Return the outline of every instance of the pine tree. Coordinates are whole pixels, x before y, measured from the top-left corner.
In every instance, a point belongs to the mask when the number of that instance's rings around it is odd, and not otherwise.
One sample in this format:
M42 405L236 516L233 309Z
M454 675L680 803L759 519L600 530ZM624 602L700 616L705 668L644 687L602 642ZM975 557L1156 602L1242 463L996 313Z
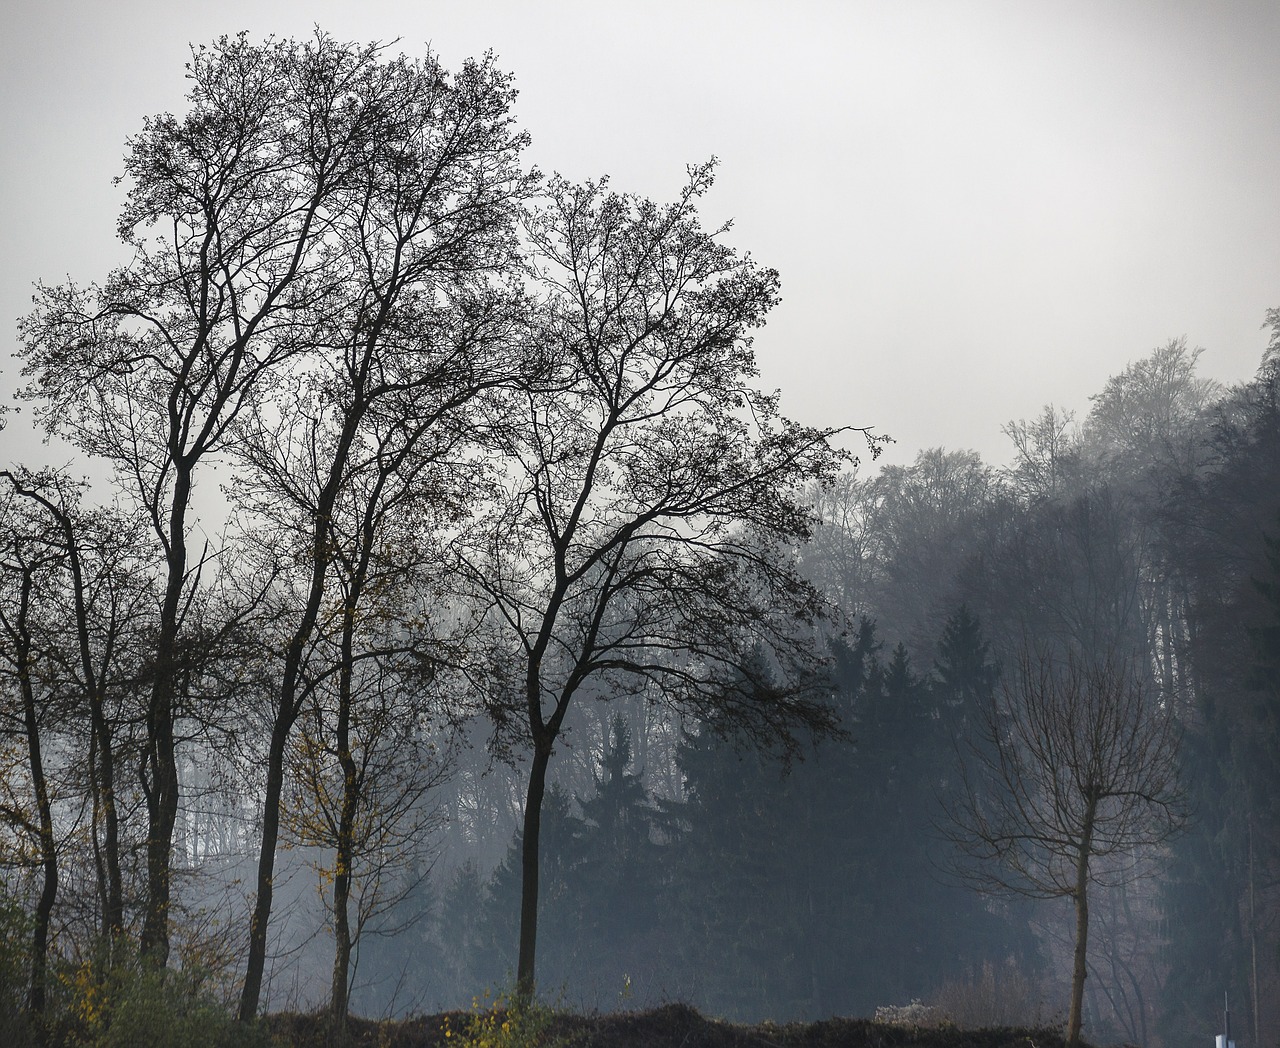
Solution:
M484 987L496 985L500 975L499 966L492 962L484 932L485 886L479 868L470 860L455 870L443 896L438 922L438 936L446 963L440 979L442 1003L451 1008L461 1008Z
M571 874L573 899L576 907L580 950L576 986L587 998L604 1000L624 990L644 997L663 988L654 984L661 978L658 898L661 885L655 809L643 782L643 769L632 770L632 746L629 726L621 714L614 714L598 772L593 770L595 795L577 799L584 821L579 844L579 862Z
M805 950L791 871L797 853L795 805L781 761L742 745L713 716L685 734L676 756L685 783L685 799L660 806L676 836L671 848L672 878L668 907L680 936L673 963L674 991L709 1013L741 1021L793 1014L803 991L799 989L800 958ZM725 683L726 688L749 689L748 677ZM768 677L763 668L751 676Z
M1280 360L1273 348L1254 381L1233 389L1216 410L1209 469L1184 478L1165 507L1166 557L1186 595L1186 687L1178 713L1183 717L1182 771L1191 811L1188 832L1174 842L1164 896L1168 973L1160 995L1160 1031L1170 1048L1190 1048L1212 1034L1224 991L1250 1043L1273 1044L1280 1032L1280 982L1274 962L1280 918L1280 810L1280 697L1276 686L1280 658L1280 536L1267 536L1280 508ZM1280 312L1269 316L1280 332Z
M975 719L984 705L990 702L1001 675L980 620L962 603L945 623L939 643L931 689L936 728L933 741L936 764L934 779L935 803L931 810L932 821L945 824L947 807L959 796L962 753L969 747L982 745ZM997 971L1012 962L1024 975L1035 976L1042 964L1029 924L1003 901L982 896L952 879L947 872L953 865L953 850L942 833L930 837L930 865L939 875L937 907L941 917L937 930L940 956L945 954L953 970L939 969L940 976L975 978L988 963Z
M541 830L540 957L547 986L567 985L576 969L581 933L572 892L573 871L580 862L582 820L573 813L573 800L561 784L555 782L545 794ZM515 974L520 910L522 838L518 830L503 860L494 871L488 883L482 931L485 944L481 969L488 986L511 986Z

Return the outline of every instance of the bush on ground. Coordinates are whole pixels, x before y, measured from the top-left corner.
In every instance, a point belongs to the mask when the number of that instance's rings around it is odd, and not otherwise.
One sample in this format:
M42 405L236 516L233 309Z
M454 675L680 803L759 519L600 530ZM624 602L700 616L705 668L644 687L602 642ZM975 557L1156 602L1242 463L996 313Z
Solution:
M950 980L942 984L930 999L934 1019L949 1022L960 1028L972 1030L1011 1027L1037 1028L1054 1024L1046 1014L1039 985L1011 964L998 969L988 961L977 974L962 980Z

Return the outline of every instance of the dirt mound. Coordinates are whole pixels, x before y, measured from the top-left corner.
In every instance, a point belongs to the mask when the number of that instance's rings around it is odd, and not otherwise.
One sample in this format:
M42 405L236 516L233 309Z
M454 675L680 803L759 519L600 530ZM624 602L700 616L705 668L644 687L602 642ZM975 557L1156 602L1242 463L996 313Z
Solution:
M925 1027L887 1024L861 1019L837 1018L810 1023L744 1025L707 1019L687 1005L673 1004L649 1011L588 1016L556 1014L548 1031L550 1041L572 1048L899 1048L1063 1048L1063 1038L1059 1031L1018 1029L963 1030L952 1027ZM456 1012L404 1020L377 1022L354 1018L349 1022L350 1048L448 1048L444 1032L446 1017L456 1031L464 1026L469 1013ZM267 1021L280 1043L293 1048L325 1048L329 1044L327 1016L277 1015Z

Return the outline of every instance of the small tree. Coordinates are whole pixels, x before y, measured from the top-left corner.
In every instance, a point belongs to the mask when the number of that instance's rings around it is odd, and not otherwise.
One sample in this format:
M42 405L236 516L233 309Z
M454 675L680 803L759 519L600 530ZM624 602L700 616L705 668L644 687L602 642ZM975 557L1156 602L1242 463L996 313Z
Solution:
M1023 651L1015 679L985 705L960 800L951 807L953 837L974 864L962 871L982 887L1038 898L1071 898L1075 911L1074 959L1067 1036L1070 1046L1079 1043L1088 940L1090 885L1122 883L1137 874L1144 851L1173 837L1184 821L1172 720L1153 698L1146 681L1135 667L1113 657L1088 665L1071 655L1059 666L1046 654Z
M54 719L41 678L46 655L41 646L37 620L42 594L50 590L62 559L48 521L28 504L0 496L0 527L5 535L0 541L0 752L9 748L10 738L21 738L25 757L25 775L0 774L0 820L11 825L24 839L19 851L31 855L27 861L42 868L41 888L33 915L28 1010L34 1016L45 1011L51 919L59 884L58 846L53 815L54 786L45 768L50 749L49 722ZM15 790L14 777L28 780Z
M448 759L430 738L429 685L419 674L397 672L395 652L356 649L354 616L346 615L340 637L334 677L327 687L313 691L291 754L292 796L286 800L286 818L293 836L302 844L332 850L330 862L317 863L334 934L335 948L329 1007L336 1041L344 1041L354 961L361 936L372 919L396 907L418 884L416 875L439 817L425 795L449 773Z
M35 528L37 516L46 518L40 540L56 556L63 580L42 590L44 643L51 664L47 686L65 693L71 723L87 714L89 739L78 739L74 746L85 745L86 778L91 808L91 825L103 939L115 940L125 928L124 875L122 871L121 816L117 801L119 767L127 766L121 721L128 716L116 708L138 672L129 662L148 626L149 579L138 570L139 550L145 550L145 523L110 509L85 510L80 504L80 488L61 473L0 470L17 500L28 503L27 523Z

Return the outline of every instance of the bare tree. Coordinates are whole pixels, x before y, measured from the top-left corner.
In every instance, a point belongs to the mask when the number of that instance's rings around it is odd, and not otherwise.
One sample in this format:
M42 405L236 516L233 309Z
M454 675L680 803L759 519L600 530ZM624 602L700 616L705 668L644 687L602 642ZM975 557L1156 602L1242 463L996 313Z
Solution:
M526 138L511 127L511 81L486 58L450 77L434 59L387 58L381 45L343 45L318 32L312 41L251 43L241 34L192 51L188 114L155 117L130 144L125 166L131 190L118 228L136 258L100 287L41 287L34 312L22 324L29 389L45 425L112 463L157 536L163 555L163 595L152 655L146 726L147 896L140 946L150 960L163 965L169 953L170 873L179 800L177 729L191 610L214 565L189 549L193 485L211 460L250 447L240 464L264 473L259 490L275 488L302 505L312 543L309 580L284 657L264 801L264 828L243 1000L245 1014L256 1011L270 907L280 760L298 704L301 661L326 590L326 527L366 423L375 418L383 444L411 447L482 385L478 332L501 325L499 298L519 297L516 285L482 277L509 268L515 219L526 185L517 160ZM268 468L304 447L310 435L313 468L296 481Z
M337 678L330 688L313 691L290 754L292 789L285 808L290 834L302 845L325 849L332 861L318 860L315 867L328 893L324 901L331 917L335 944L330 996L333 1039L344 1041L355 950L370 920L394 907L418 884L412 873L427 870L428 841L442 818L426 796L450 771L448 755L432 737L434 724L428 686L408 655L409 673L398 673L396 653L355 652L352 626L342 630Z
M18 702L0 702L0 737L21 736L30 798L0 799L0 816L24 836L42 872L39 896L33 914L28 1011L39 1016L45 1009L51 918L59 887L59 858L54 824L52 786L46 767L49 721L54 718L41 671L48 657L40 640L37 613L60 570L62 557L53 524L28 503L12 495L0 502L0 527L5 535L0 542L0 684L7 692L11 681ZM5 782L7 794L12 784Z
M314 349L294 375L260 386L236 428L246 470L234 490L270 566L295 586L271 714L257 882L240 1016L254 1016L261 993L286 754L291 732L314 686L336 666L320 648L364 613L371 573L389 574L400 552L429 545L425 539L407 545L389 529L412 519L426 536L460 496L474 467L475 403L486 391L523 373L524 363L508 330L524 300L516 279L514 226L530 180L518 165L527 137L515 131L508 115L515 89L490 59L468 63L452 77L433 58L379 62L376 50L343 49L339 68L353 68L330 87L383 114L365 165L329 200L335 237L329 254L345 275L341 286L331 289L324 316L313 316Z
M169 953L170 869L179 798L175 732L185 616L208 563L188 550L192 494L202 466L227 448L230 426L259 382L323 340L323 321L348 270L334 243L338 235L333 200L384 146L386 125L397 113L379 94L359 91L379 49L342 47L319 33L310 44L274 41L255 47L243 35L193 50L188 69L190 110L185 117L156 116L129 142L125 168L131 188L118 225L121 240L136 252L130 265L112 273L104 285L40 287L34 312L21 322L25 375L35 380L22 394L39 402L38 415L47 427L111 463L152 527L163 550L163 593L154 643L146 725L147 893L140 948L151 961L163 966Z
M978 739L971 748L961 799L950 808L951 834L971 863L961 870L978 886L1043 899L1070 898L1075 910L1074 957L1067 1034L1069 1045L1079 1044L1088 945L1090 884L1121 884L1140 874L1152 849L1173 837L1185 819L1177 772L1174 720L1160 707L1139 667L1114 657L1084 663L1074 654L1058 665L1048 654L1023 651L1015 679L985 706Z
M722 710L720 720L764 743L795 746L798 732L831 728L831 712L804 684L816 661L811 624L824 613L822 599L800 573L793 552L815 522L802 486L832 480L842 457L828 445L836 431L804 428L780 417L775 397L754 389L755 366L748 335L777 300L777 275L738 255L699 225L695 203L712 182L712 165L695 168L678 200L667 206L608 192L603 184L573 185L556 178L528 226L536 285L538 339L558 370L546 387L511 395L496 425L503 437L497 497L457 546L458 564L489 611L496 634L494 716L531 758L523 817L521 906L517 990L525 998L534 992L541 814L549 763L575 696L644 693L686 710ZM761 689L729 685L745 671ZM758 679L771 662L782 685Z
M1002 426L1002 431L1014 444L1015 454L1012 464L1002 472L1018 498L1028 503L1059 499L1073 482L1078 482L1079 464L1079 440L1074 413L1048 404L1037 418L1013 420Z
M45 542L57 552L64 583L45 598L51 613L46 615L47 653L58 679L50 683L68 694L69 709L88 714L87 783L90 795L93 856L97 876L102 935L109 947L125 928L124 882L121 857L121 815L118 802L118 771L123 755L119 734L124 713L119 707L135 689L137 640L146 630L153 593L144 572L139 572L139 550L145 546L144 525L110 509L82 509L79 488L62 473L2 470L14 493L48 518Z

